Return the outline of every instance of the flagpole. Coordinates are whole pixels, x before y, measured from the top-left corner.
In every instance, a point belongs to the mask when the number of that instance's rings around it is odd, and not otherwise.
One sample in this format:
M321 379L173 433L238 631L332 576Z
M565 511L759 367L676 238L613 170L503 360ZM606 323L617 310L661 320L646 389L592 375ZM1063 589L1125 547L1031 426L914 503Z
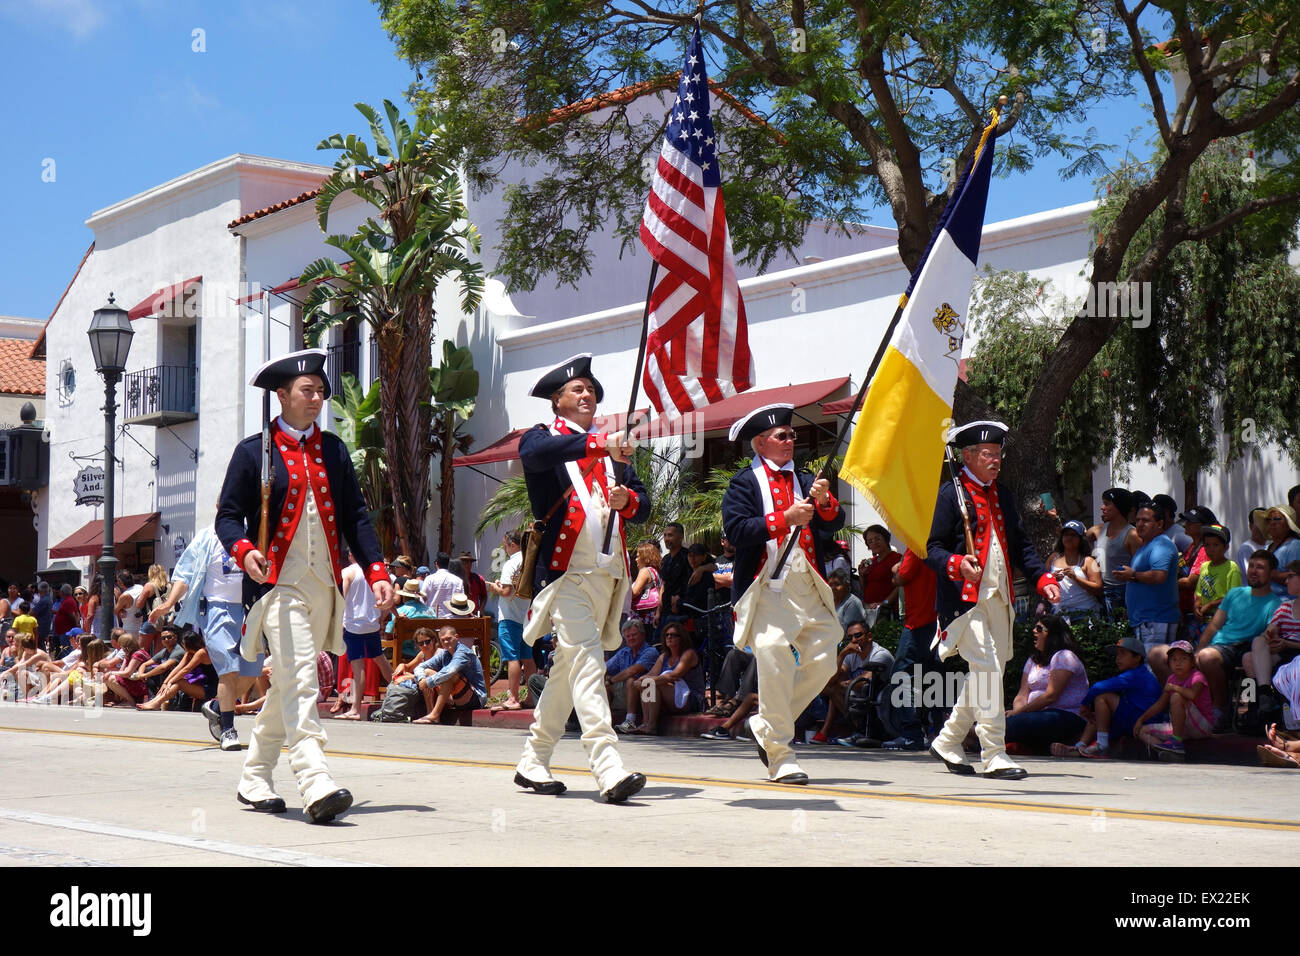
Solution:
M650 308L651 297L659 265L658 260L652 260L652 268L650 272L645 299L638 354L634 368L634 375L627 413L624 424L624 430L630 437L631 421L639 392L639 386L648 338L648 319ZM609 553L612 536L614 510L612 506L606 517L602 553Z
M847 413L822 467L813 482L823 478L830 467L852 424L853 416L861 405L877 369L887 350L908 301L908 292L901 295L894 314L887 327L857 394L853 405ZM792 529L771 574L771 580L777 579L782 572L798 536L797 529ZM999 111L997 107L991 109L992 119L984 129L968 171L973 170L992 130L996 128L999 121ZM998 102L1000 106L1005 105L1007 98L1001 95ZM942 228L942 223L931 238L931 244ZM954 190L954 198L961 192L959 188ZM929 251L928 247L921 263L924 263Z

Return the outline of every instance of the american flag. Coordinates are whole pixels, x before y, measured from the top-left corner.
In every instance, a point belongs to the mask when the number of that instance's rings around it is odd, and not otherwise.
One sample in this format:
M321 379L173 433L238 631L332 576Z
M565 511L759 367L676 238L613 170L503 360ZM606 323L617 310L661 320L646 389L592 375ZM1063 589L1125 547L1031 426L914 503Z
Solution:
M743 301L738 286L721 188L716 138L710 114L708 82L698 24L685 60L640 229L640 238L659 267L650 298L646 361L642 384L649 400L660 414L672 419L751 388L754 376Z

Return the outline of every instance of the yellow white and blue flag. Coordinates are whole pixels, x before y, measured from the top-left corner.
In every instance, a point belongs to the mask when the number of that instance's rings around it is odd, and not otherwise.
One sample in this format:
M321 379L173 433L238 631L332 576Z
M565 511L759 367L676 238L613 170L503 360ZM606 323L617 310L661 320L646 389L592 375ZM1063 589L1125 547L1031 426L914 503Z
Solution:
M980 245L992 165L995 121L986 130L972 165L948 204L904 296L902 313L867 391L840 474L862 494L913 552L923 556L933 517L947 429L952 423L952 406L968 317L967 313Z

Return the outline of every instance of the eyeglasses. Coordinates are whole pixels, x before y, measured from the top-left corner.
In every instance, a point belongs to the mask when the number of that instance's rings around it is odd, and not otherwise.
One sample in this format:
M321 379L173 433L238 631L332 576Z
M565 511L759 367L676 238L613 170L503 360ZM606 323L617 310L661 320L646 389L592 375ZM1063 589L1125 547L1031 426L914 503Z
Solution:
M683 635L682 632L676 630L672 630L664 633L664 638L671 637L675 637L680 639Z
M792 431L781 430L783 431L776 432L769 436L771 440L783 442L788 441L794 441L796 437L795 433Z
M1036 633L1040 631L1046 632L1046 626L1040 623L1033 626L1033 631Z
M435 642L431 639L427 639L425 640L416 642L419 647L427 646Z

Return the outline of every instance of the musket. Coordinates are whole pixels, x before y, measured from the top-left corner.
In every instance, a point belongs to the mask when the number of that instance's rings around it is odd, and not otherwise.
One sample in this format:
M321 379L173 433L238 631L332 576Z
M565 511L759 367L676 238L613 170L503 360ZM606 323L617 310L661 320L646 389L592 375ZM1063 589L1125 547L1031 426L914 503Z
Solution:
M966 554L975 559L975 545L964 490L960 482L950 446L945 446L945 459L956 494L964 528Z
M270 402L270 391L263 388L261 491L261 505L257 544L258 549L264 558L269 555L269 520L271 489L273 475L272 462ZM269 291L263 291L264 361L269 360L269 338L270 330L269 307Z

